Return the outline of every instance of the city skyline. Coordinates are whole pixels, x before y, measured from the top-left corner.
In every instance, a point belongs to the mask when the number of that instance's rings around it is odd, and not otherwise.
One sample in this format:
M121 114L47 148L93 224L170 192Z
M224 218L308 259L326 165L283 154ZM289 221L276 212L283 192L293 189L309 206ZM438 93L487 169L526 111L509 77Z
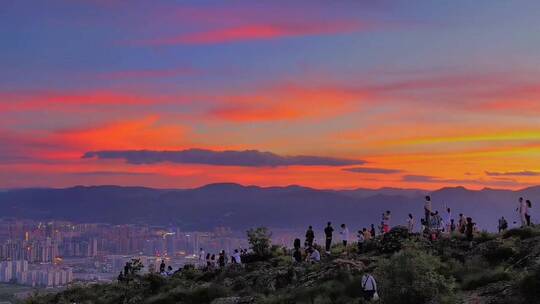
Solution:
M202 3L198 1L53 1L31 3L9 0L0 12L0 31L4 38L0 53L0 188L59 187L108 184L160 188L193 188L212 183L238 183L244 185L273 186L299 185L322 189L380 188L385 187L436 189L447 186L463 186L473 189L490 188L521 189L540 184L540 83L540 42L531 29L540 26L538 1L456 1L449 3L426 1L364 1L329 3L315 1L287 3L242 1Z

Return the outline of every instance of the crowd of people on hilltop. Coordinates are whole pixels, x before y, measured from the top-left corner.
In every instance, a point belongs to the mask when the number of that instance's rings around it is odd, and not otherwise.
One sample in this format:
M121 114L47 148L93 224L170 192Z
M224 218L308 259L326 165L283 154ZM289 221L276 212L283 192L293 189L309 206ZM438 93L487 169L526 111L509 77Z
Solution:
M200 248L198 256L198 265L200 269L207 270L213 270L223 268L229 265L242 265L244 258L248 253L248 249L234 249L232 253L228 255L225 250L221 250L218 254L205 253L204 249Z
M420 233L430 240L434 241L445 235L459 234L465 236L471 247L474 238L474 234L479 230L472 218L460 212L456 220L453 216L452 209L446 205L441 215L438 210L434 210L431 196L426 196L424 203L424 215L420 220ZM304 251L302 251L300 239L295 239L292 257L295 262L299 263L303 262L316 263L322 259L318 247L315 243L315 233L312 226L309 226L305 234ZM366 242L368 242L378 235L383 235L390 232L392 214L390 209L382 213L380 226L378 228L379 234L373 223L369 228L365 227L357 231L357 250L360 254L364 251ZM530 209L532 205L531 201L520 197L518 206L516 209L519 215L521 227L532 226L531 220ZM362 279L362 288L365 300L370 300L378 298L377 291L377 286L374 276L368 273ZM330 254L334 238L334 229L331 222L328 222L324 229L325 243L325 253ZM346 247L350 238L349 229L345 223L340 225L339 233L341 244ZM405 221L405 226L410 234L416 233L416 220L412 213L409 213ZM498 222L498 228L500 234L508 229L508 221L502 216ZM517 226L517 221L513 223Z
M424 215L420 220L420 234L433 241L445 235L461 234L472 244L475 232L478 231L478 227L471 217L467 217L461 212L455 220L451 208L445 206L442 216L438 210L434 210L431 196L427 195L424 202ZM244 259L248 253L248 249L235 249L229 256L223 249L217 254L206 253L201 247L198 254L198 262L199 268L208 271L224 268L231 265L242 265ZM293 261L297 263L317 263L321 261L321 253L322 247L315 243L315 232L312 226L309 226L305 234L304 248L302 248L300 239L294 239L292 254ZM357 241L357 252L362 253L365 249L365 244L377 236L383 235L390 232L392 228L391 224L392 214L389 209L381 214L381 220L378 231L373 223L369 227L364 227L357 231L356 235ZM530 200L520 197L518 206L515 210L519 216L519 222L523 228L532 225L530 211L532 204ZM367 273L362 278L362 289L366 300L378 299L377 290L377 284L373 275ZM325 242L324 249L327 255L331 254L335 231L332 222L327 222L324 231ZM350 238L350 232L347 224L343 223L339 227L339 244L344 247L348 246ZM416 220L412 213L409 213L405 221L405 226L410 234L416 233ZM175 271L162 260L159 271L162 276L170 276L182 269ZM506 231L509 225L507 220L504 216L498 219L498 227L499 233ZM518 221L514 221L514 225L518 225Z

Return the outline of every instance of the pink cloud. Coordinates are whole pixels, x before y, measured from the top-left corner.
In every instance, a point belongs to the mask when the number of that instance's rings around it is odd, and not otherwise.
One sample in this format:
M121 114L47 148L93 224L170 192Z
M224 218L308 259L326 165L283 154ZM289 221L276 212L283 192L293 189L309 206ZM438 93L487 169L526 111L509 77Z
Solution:
M242 25L186 34L170 37L159 38L141 41L137 42L144 45L151 45L155 46L185 44L214 44L258 40L266 40L293 37L325 35L343 33L348 33L365 29L369 26L363 23L355 22L337 22L335 23L318 23L306 25L280 24L256 24Z

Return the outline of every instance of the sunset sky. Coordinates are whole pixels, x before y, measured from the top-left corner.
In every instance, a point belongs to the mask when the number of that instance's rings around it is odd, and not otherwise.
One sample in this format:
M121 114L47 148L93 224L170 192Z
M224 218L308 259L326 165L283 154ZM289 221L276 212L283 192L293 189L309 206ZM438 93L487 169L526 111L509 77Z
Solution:
M135 1L99 0L31 1L5 0L0 11L0 188L49 187L110 184L184 188L219 182L274 186L295 184L319 188L395 187L432 189L447 186L483 187L516 189L540 184L540 1Z

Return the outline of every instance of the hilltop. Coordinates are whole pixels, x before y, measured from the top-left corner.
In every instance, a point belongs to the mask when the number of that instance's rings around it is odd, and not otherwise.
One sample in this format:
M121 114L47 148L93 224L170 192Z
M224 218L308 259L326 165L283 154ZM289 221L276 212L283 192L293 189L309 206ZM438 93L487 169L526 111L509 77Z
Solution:
M122 303L160 304L175 303L248 304L267 303L318 303L364 303L360 298L360 278L366 271L373 273L378 282L381 303L392 304L454 303L479 304L507 304L538 303L540 299L540 263L540 229L513 229L501 235L482 233L476 235L472 245L458 235L430 241L417 234L409 235L404 228L396 227L389 233L366 244L365 252L359 253L354 243L345 248L340 244L333 247L330 255L323 255L322 261L316 264L302 263L293 263L288 250L278 247L265 248L264 254L251 254L245 257L245 266L232 265L223 269L208 271L187 267L170 277L163 277L157 274L133 275L121 282L86 286L74 286L63 292L53 295L36 296L28 300L26 304L81 303L111 304Z

